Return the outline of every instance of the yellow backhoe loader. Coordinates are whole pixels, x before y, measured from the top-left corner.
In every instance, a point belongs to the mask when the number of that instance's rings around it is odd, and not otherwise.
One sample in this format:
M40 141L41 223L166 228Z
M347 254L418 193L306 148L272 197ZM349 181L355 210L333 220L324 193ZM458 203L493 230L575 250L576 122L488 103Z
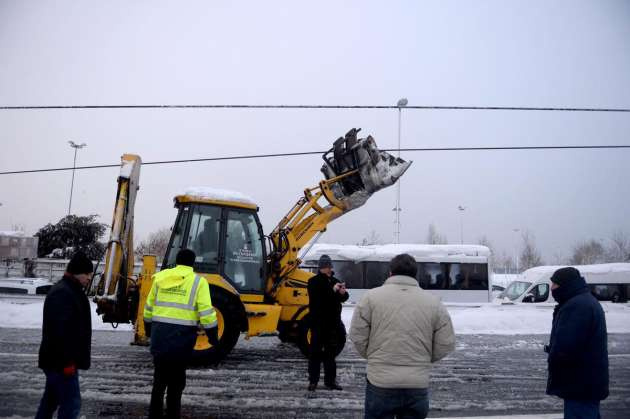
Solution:
M333 147L323 155L324 164L322 170L325 178L316 187L306 189L303 195L269 235L265 236L257 214L258 206L242 195L203 188L191 188L173 199L178 212L162 268L173 267L177 251L188 247L196 252L195 271L209 282L212 301L218 316L219 345L210 345L203 331L199 331L193 361L200 363L216 363L225 357L235 346L241 333L249 337L277 333L282 341L295 342L306 355L310 334L309 329L307 283L313 274L300 269L299 253L318 234L324 231L329 223L344 214L363 205L373 193L396 182L411 164L378 149L372 137L358 138L359 129L353 129L333 143ZM134 324L134 344L148 344L142 320L144 306L156 268L156 256L144 255L141 275L134 276L133 220L135 199L138 188L141 160L139 156L127 154L122 157L115 208L103 274L94 281L94 299L104 322Z

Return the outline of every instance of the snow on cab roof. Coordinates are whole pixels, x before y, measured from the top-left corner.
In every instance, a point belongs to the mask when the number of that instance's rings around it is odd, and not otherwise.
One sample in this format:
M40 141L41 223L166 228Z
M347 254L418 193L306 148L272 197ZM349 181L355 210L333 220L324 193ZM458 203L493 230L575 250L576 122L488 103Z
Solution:
M321 255L326 254L334 260L350 260L355 261L364 260L389 261L395 256L403 253L407 253L415 258L432 257L465 256L477 256L488 257L491 253L488 247L480 245L437 245L415 244L394 244L361 246L353 245L321 244L315 244L302 259L307 260L319 259Z
M240 192L206 187L187 187L182 195L184 195L196 198L221 201L237 202L250 205L257 205L252 198Z

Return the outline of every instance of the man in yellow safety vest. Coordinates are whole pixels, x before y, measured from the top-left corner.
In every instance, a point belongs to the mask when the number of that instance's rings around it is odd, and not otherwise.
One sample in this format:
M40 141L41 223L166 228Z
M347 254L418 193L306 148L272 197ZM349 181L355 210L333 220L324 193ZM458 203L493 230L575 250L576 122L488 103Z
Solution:
M164 270L154 275L151 289L145 304L144 319L146 333L151 339L151 350L154 360L154 379L149 412L149 418L162 418L165 391L168 387L166 413L168 418L179 418L181 409L181 396L186 384L186 365L194 348L199 325L205 330L209 343L218 345L217 315L212 305L207 281L192 270L196 255L192 250L184 249L179 251L176 257L176 267Z

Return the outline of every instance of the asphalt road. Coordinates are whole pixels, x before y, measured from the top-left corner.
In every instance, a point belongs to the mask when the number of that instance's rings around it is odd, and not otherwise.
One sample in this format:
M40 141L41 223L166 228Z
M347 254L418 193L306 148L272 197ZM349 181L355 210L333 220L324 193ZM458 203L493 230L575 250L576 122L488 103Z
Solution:
M240 341L230 357L215 369L189 369L187 385L183 399L183 418L279 417L302 418L330 417L341 418L362 417L365 376L365 363L348 344L338 359L338 377L344 391L317 390L313 395L306 391L307 380L306 363L296 348L279 342L274 336ZM546 380L546 359L542 349L546 336L522 336L468 335L458 337L457 351L435 366L432 376L430 417L561 413L561 400L544 395ZM129 418L146 417L152 378L151 358L147 348L129 345L131 333L94 331L92 368L80 377L83 402L82 413L87 417ZM0 329L0 417L33 417L43 390L44 376L37 366L40 330ZM609 336L611 395L602 405L603 418L627 418L630 407L630 334Z

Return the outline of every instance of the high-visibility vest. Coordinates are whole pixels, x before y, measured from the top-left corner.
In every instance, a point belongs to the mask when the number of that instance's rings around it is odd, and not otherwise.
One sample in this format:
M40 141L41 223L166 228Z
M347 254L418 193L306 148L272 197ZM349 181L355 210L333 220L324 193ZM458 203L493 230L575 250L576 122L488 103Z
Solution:
M178 264L175 268L166 269L154 275L153 283L144 307L144 322L157 322L188 326L196 326L200 324L206 330L217 326L217 315L212 305L208 283L204 278L195 274L192 267Z

